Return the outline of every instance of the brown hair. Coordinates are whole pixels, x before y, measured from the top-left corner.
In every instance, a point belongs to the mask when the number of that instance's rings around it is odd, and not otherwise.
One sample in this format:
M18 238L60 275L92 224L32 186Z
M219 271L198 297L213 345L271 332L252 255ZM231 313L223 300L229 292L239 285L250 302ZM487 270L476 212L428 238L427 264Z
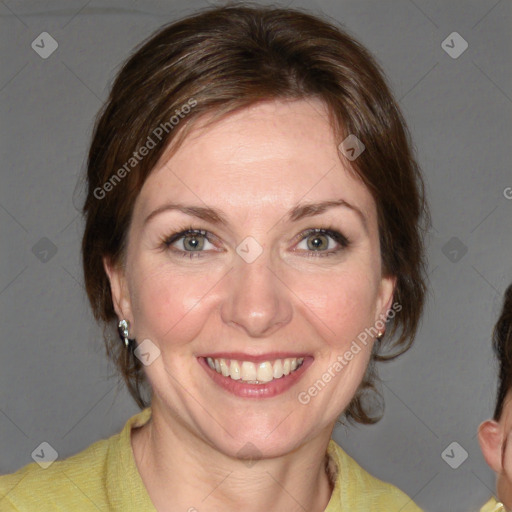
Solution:
M494 414L494 419L498 422L501 416L505 399L507 395L512 389L512 283L505 291L501 313L493 331L493 349L498 361L499 367L499 371L497 397Z
M375 396L375 361L389 360L406 351L412 343L423 308L425 289L424 273L423 222L428 220L421 176L414 157L407 127L379 67L367 50L346 33L330 23L301 11L269 7L237 5L206 10L166 26L149 39L130 57L117 76L107 101L96 122L89 154L87 171L88 191L83 211L86 219L82 250L86 290L96 319L111 325L116 318L108 279L101 259L106 256L113 264L122 264L126 237L135 200L144 182L171 141L176 148L199 117L208 113L214 120L260 101L318 98L326 104L334 131L340 142L351 133L364 143L366 149L352 164L354 172L362 179L375 199L377 207L383 271L397 278L394 300L401 305L401 311L389 324L384 340L376 344L371 364L358 391L345 412L347 418L364 423L376 422L367 407L368 391ZM106 337L107 351L124 378L131 394L141 408L148 405L141 393L145 379L142 364L119 340ZM145 146L145 158L138 155Z

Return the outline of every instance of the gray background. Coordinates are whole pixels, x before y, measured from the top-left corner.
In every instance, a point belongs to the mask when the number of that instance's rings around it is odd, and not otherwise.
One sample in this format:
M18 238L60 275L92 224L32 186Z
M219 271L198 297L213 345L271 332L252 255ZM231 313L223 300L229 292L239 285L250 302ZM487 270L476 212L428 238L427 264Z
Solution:
M430 297L415 347L399 360L380 367L387 409L383 420L373 427L337 428L333 437L371 473L402 488L427 511L476 511L494 490L494 477L480 453L476 435L478 424L490 415L494 401L496 370L490 347L490 336L506 285L512 280L512 199L511 165L511 1L449 1L440 0L286 2L333 18L366 45L383 66L408 121L426 179L434 224L429 237ZM105 359L100 328L93 321L83 292L79 252L82 224L78 212L84 192L78 181L84 166L93 120L118 69L133 47L161 25L207 4L199 1L53 1L27 2L7 0L0 2L1 47L0 106L1 115L0 284L1 357L0 362L0 473L11 472L32 461L31 452L43 441L49 442L63 459L120 430L127 419L138 411ZM42 59L30 45L43 30L51 34L60 46L48 59ZM455 60L440 45L455 30L470 44L467 50ZM440 455L455 440L470 456L455 470ZM456 447L454 459L464 453Z

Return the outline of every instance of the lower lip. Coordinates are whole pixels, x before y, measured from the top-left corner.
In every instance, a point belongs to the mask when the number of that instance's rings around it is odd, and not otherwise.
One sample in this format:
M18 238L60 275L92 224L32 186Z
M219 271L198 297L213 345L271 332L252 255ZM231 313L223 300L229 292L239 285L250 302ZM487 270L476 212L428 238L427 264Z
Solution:
M302 376L313 361L313 357L306 357L300 367L286 376L276 379L264 384L249 384L241 380L234 380L229 377L225 377L209 367L205 357L199 357L198 361L203 366L214 382L227 391L236 396L247 398L270 398L288 391Z

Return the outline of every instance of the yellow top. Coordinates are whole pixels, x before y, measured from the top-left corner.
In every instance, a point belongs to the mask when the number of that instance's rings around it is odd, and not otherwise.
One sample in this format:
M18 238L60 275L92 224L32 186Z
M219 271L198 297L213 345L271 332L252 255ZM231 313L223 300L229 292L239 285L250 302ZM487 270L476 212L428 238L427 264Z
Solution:
M491 498L480 510L480 512L505 512L505 509L502 503L497 502L494 498Z
M61 461L57 460L45 469L35 462L28 464L14 473L0 477L0 511L5 512L24 512L29 511L48 512L65 511L96 512L100 511L139 512L157 512L138 473L132 450L130 434L132 428L145 424L151 416L151 409L147 408L128 420L121 432L107 439L95 442L80 453ZM325 512L385 511L390 512L422 512L404 493L391 485L373 477L364 470L331 439L328 448L333 476L334 490Z

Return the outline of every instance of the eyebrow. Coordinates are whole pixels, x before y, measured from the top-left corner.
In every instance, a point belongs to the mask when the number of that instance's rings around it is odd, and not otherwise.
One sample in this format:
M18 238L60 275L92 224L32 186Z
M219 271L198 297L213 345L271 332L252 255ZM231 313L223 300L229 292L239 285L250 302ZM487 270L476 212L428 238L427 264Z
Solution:
M167 203L153 211L144 219L144 226L152 219L163 212L170 211L178 211L187 215L196 217L214 224L229 226L230 224L225 214L222 210L209 207L194 206L177 203ZM368 232L367 219L363 212L358 208L345 200L339 199L319 202L315 203L307 203L294 206L287 214L287 220L293 222L300 220L307 217L318 215L333 207L345 207L355 212L360 219L365 230Z

